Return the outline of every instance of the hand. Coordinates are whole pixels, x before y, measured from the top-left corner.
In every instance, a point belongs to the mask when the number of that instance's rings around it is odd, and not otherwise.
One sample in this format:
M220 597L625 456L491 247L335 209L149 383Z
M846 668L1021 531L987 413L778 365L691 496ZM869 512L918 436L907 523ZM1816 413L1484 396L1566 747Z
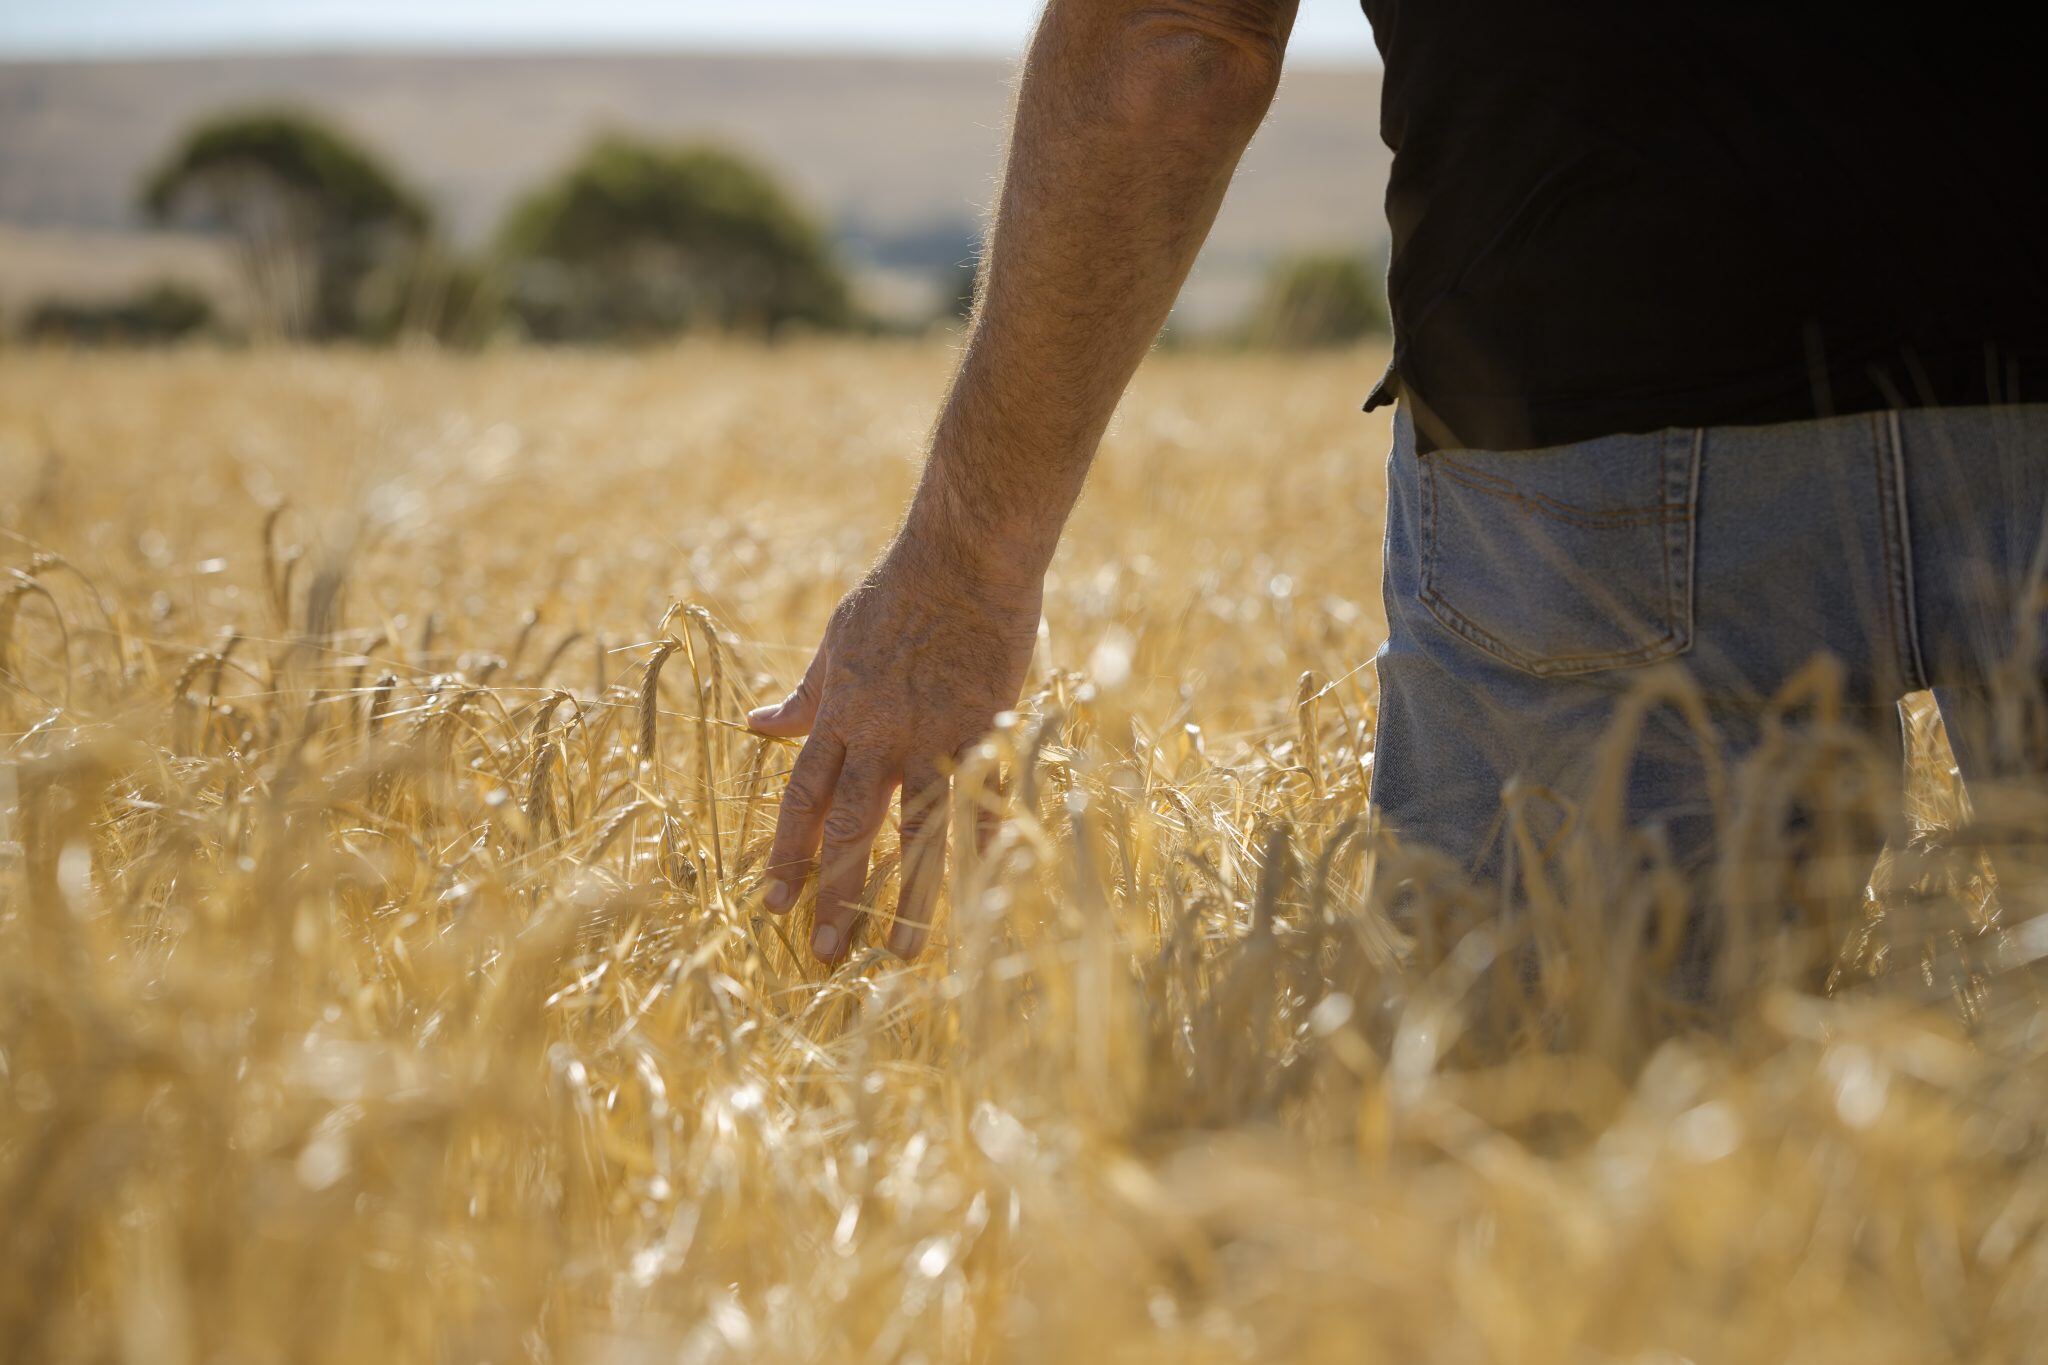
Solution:
M1038 574L999 582L973 567L968 557L941 551L937 539L907 530L885 558L834 612L823 641L797 689L784 701L748 714L750 729L774 737L808 736L786 785L770 856L764 902L778 914L794 906L815 865L820 877L811 951L827 964L846 956L874 845L892 794L900 788L901 892L889 949L905 959L917 955L928 936L945 860L950 764L987 732L997 714L1014 706L1022 689L1040 618L1042 587Z

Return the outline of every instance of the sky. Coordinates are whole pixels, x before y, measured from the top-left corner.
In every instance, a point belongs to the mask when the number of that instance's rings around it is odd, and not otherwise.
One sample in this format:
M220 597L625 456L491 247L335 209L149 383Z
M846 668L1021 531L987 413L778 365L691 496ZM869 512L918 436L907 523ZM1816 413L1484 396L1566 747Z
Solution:
M1008 53L1018 50L1043 0L0 0L0 57L117 56L363 47L568 48L691 47ZM1358 60L1372 57L1371 36L1355 0L1303 0L1291 56L1312 61Z

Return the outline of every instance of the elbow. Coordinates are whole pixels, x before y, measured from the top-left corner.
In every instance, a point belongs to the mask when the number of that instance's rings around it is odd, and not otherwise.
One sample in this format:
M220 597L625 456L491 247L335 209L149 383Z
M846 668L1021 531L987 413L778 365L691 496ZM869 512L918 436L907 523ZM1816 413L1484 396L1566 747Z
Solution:
M1115 48L1115 104L1120 117L1148 131L1211 141L1247 142L1269 109L1279 84L1287 28L1272 7L1186 1L1151 8L1131 19Z

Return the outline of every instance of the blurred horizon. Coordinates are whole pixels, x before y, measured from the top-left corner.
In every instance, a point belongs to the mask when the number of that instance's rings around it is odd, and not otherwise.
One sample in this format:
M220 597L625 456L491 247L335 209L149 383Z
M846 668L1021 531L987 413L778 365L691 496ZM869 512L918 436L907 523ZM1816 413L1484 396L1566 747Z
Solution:
M974 6L936 6L912 0L877 0L857 7L825 0L764 0L741 7L654 0L522 0L492 5L479 0L446 0L426 6L401 0L316 0L284 7L255 0L211 0L173 5L140 4L130 0L79 0L65 5L39 4L0 9L0 61L50 62L343 53L587 53L637 52L974 56L999 56L1020 51L1043 0L979 0ZM1297 25L1289 58L1311 65L1378 64L1369 26L1353 0L1306 0Z
M217 118L282 110L319 121L420 198L439 244L471 262L484 260L514 209L612 134L663 147L710 146L739 156L786 195L825 240L864 317L913 329L954 315L999 172L1015 63L1045 0L983 0L969 7L911 1L763 0L733 5L647 0L441 0L437 3L211 0L148 6L122 0L0 6L0 313L0 335L34 326L34 318L122 318L172 286L188 293L179 316L207 314L232 331L256 316L248 270L217 223L163 221L144 209L140 188L194 130ZM1243 331L1277 267L1304 254L1373 253L1383 241L1387 154L1375 131L1381 71L1357 0L1305 0L1285 83L1173 315L1183 336Z

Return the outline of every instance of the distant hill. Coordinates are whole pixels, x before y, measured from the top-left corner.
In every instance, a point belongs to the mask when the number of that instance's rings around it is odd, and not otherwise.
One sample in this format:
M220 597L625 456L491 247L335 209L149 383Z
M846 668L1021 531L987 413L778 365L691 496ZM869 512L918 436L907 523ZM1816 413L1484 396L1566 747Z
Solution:
M596 56L340 54L109 62L0 63L0 218L16 245L82 229L104 234L137 227L132 201L137 178L193 120L224 108L286 101L318 110L372 145L432 198L457 236L473 243L487 236L509 198L565 162L599 130L615 128L722 141L758 156L783 173L833 228L874 286L910 289L970 240L996 175L1011 82L1006 64L970 59L694 54ZM1245 304L1263 263L1278 250L1380 241L1387 156L1376 135L1377 71L1310 69L1292 74L1242 173L1187 300L1186 318L1202 326ZM14 263L0 263L0 298L35 288ZM96 255L116 250L120 238L94 237Z

